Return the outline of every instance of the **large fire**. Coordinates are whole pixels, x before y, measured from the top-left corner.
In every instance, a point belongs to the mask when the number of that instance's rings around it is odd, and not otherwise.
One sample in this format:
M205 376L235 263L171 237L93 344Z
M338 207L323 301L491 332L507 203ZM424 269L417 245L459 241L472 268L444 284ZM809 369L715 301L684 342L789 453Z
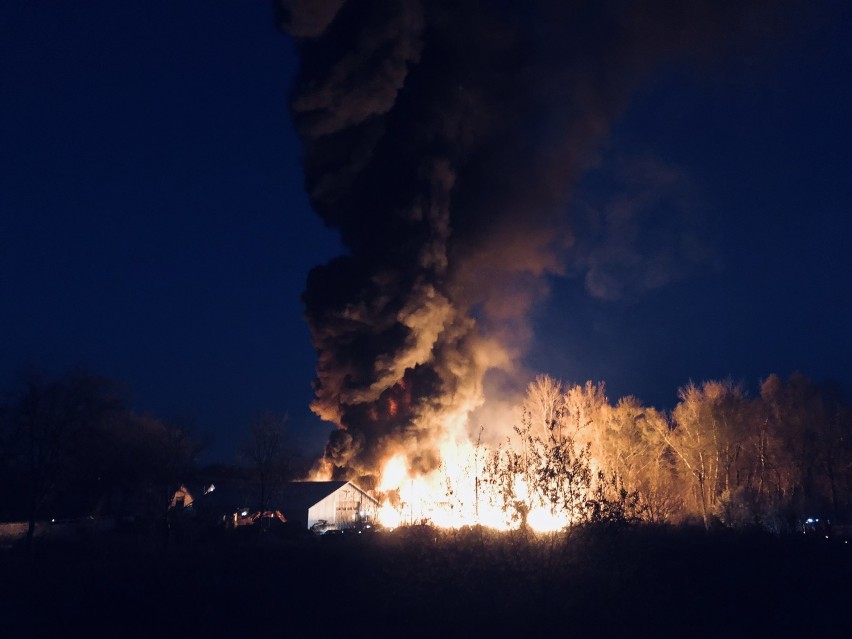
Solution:
M326 456L314 470L313 480L360 476L380 504L379 523L388 528L422 523L447 528L482 526L500 530L523 528L539 532L555 532L583 522L636 519L644 513L634 474L626 484L622 469L635 471L634 454L625 454L644 431L649 439L644 444L654 457L647 464L663 458L668 422L629 399L610 406L602 383L566 386L544 374L529 384L524 397L505 393L493 403L460 402L450 410L420 416L422 422L412 431L429 435L402 441L391 439L373 467L335 468ZM481 426L477 437L470 434L473 421L490 424L490 432ZM651 450L652 439L660 445ZM405 391L397 395L404 400Z
M596 400L605 403L601 388L590 384L564 394L561 383L540 375L530 386L525 399L501 400L498 412L490 411L486 420L497 428L490 441L500 440L499 444L483 442L484 428L477 437L470 436L470 421L476 403L465 401L431 421L430 437L423 441L411 440L405 445L389 446L369 481L373 494L380 502L379 523L388 528L422 523L445 528L458 528L477 525L499 530L511 530L522 526L538 532L559 531L588 516L594 470L599 468L586 443L590 434L580 425L588 422L588 403ZM331 467L326 463L315 468L314 479L331 479ZM388 409L377 411L376 421L392 415L397 399ZM398 400L404 402L407 388L399 385ZM432 464L426 467L422 462L424 447ZM575 416L571 425L563 418L570 413ZM576 409L567 408L572 401Z
M494 481L493 473L488 473L487 464L499 451L477 443L462 440L445 442L440 449L441 466L429 474L417 475L412 472L404 454L395 455L384 463L378 488L379 493L386 497L380 511L380 524L391 529L406 524L427 523L438 527L451 528L478 525L500 530L511 530L519 527L523 523L518 511L525 511L526 523L533 531L548 532L561 530L570 523L566 512L556 512L535 495L521 473L507 478L512 484L508 491L505 486ZM506 504L506 493L513 495L514 504Z

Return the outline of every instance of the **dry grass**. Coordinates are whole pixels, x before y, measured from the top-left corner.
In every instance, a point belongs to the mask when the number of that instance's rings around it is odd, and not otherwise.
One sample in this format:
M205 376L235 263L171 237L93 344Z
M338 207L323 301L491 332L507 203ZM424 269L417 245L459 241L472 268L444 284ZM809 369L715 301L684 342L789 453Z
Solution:
M847 608L852 589L852 548L846 544L764 534L646 526L626 529L583 528L566 535L539 536L474 529L442 532L425 526L366 536L286 539L269 534L246 539L215 538L162 548L115 536L40 545L32 557L22 550L6 550L0 558L0 605L6 637L64 635L73 631L127 637L263 635L268 636L385 636L384 627L401 636L564 636L592 632L610 636L851 636L852 622Z

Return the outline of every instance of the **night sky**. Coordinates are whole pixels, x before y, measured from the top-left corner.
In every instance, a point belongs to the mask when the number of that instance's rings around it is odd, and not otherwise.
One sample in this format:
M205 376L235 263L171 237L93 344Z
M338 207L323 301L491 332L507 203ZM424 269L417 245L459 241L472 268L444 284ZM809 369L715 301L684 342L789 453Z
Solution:
M340 241L310 209L303 185L302 148L289 118L288 97L298 62L293 43L275 27L271 3L215 0L133 3L92 0L82 3L4 3L0 9L0 377L10 381L19 370L35 368L57 374L78 366L128 383L135 408L161 417L191 419L210 442L207 458L230 461L253 416L262 411L288 412L300 445L309 455L319 451L331 428L309 412L315 362L300 298L309 270L341 252ZM667 63L647 77L590 161L590 167L573 190L568 215L576 238L566 257L565 275L548 277L549 295L532 309L532 342L523 364L530 375L544 371L567 381L604 380L611 399L632 393L646 403L669 410L677 400L677 388L690 381L731 376L753 392L761 377L800 371L817 381L834 381L852 396L852 251L852 11L825 1L826 11L796 33L773 35L766 46L700 66Z

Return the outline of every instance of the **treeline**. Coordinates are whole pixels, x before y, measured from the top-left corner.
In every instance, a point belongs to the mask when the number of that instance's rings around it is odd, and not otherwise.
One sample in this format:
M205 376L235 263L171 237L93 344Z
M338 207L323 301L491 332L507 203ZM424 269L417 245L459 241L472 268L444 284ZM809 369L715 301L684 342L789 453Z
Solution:
M166 513L175 489L195 470L202 443L188 428L133 411L128 406L126 389L113 380L84 372L71 372L59 377L28 375L7 391L0 409L0 521L29 521L28 538L32 539L37 521L43 518L57 519L105 515L130 515L156 522Z
M603 384L567 385L543 375L529 385L516 438L478 457L480 466L465 480L475 484L476 510L486 500L521 523L538 508L564 517L568 524L601 521L701 522L705 525L758 526L776 532L798 528L807 516L852 524L852 411L839 393L797 374L784 381L774 374L764 380L756 397L729 380L687 385L679 391L679 401L670 413L647 407L631 396L610 403ZM30 376L8 391L0 404L0 521L28 521L31 540L38 520L129 515L152 526L166 525L171 501L182 482L226 480L250 496L251 506L261 511L283 481L303 476L310 464L289 445L287 417L261 413L246 429L246 440L235 456L235 464L205 469L198 467L203 444L192 428L132 411L127 400L127 390L115 381L86 372L73 372L57 378ZM448 502L464 500L465 491L452 491L448 478ZM519 478L528 489L519 491Z
M0 405L0 521L28 521L28 538L31 542L39 521L108 516L134 522L134 529L155 534L168 533L171 502L181 485L221 483L242 488L262 508L267 495L281 482L302 471L300 459L288 442L286 416L260 414L252 424L244 425L246 437L243 447L235 453L234 463L202 467L199 462L205 444L191 423L166 420L136 412L129 405L127 388L119 382L84 371L73 371L57 377L30 374L22 377L5 394Z
M704 525L759 526L773 531L792 530L810 515L848 523L852 514L852 411L837 390L816 384L799 373L784 381L775 374L762 381L757 397L750 397L740 385L728 380L688 384L679 390L679 401L671 413L644 406L632 396L610 403L603 384L566 385L548 376L539 376L527 389L519 443L493 451L484 478L492 484L504 484L501 495L512 508L512 476L526 476L541 504L567 512L572 520L579 521L610 516L665 522L701 521ZM522 504L520 515L530 506Z

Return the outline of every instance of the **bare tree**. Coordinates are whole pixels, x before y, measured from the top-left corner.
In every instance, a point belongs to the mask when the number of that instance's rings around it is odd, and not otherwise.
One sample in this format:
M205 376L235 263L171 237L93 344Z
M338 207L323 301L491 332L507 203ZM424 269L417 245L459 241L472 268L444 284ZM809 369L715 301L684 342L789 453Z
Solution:
M90 436L116 413L126 411L120 387L113 381L84 372L74 372L55 379L35 374L26 376L4 412L6 457L11 468L20 476L22 487L26 492L27 540L32 545L37 521L46 505L56 496L63 484L71 483L78 478ZM66 496L72 492L66 489Z
M268 510L270 498L291 476L292 466L295 454L287 432L288 415L277 415L267 412L255 418L248 438L242 448L240 456L247 465L253 482L257 485L259 492L258 507L261 512Z
M712 514L718 513L733 492L745 487L750 473L748 467L748 450L751 432L755 425L750 417L752 407L741 386L727 380L705 382L700 386L690 383L679 391L680 401L673 411L674 428L665 434L665 440L672 448L692 476L696 497L705 526L709 526Z
M852 412L836 390L830 387L816 385L802 374L793 374L787 381L782 380L776 375L770 375L761 385L761 423L765 432L761 461L762 479L783 509L797 513L831 512L836 517L846 518L852 515L852 437Z
M526 395L523 404L523 408L536 435L546 439L556 432L561 421L564 408L564 388L562 382L548 375L538 375L528 386Z

